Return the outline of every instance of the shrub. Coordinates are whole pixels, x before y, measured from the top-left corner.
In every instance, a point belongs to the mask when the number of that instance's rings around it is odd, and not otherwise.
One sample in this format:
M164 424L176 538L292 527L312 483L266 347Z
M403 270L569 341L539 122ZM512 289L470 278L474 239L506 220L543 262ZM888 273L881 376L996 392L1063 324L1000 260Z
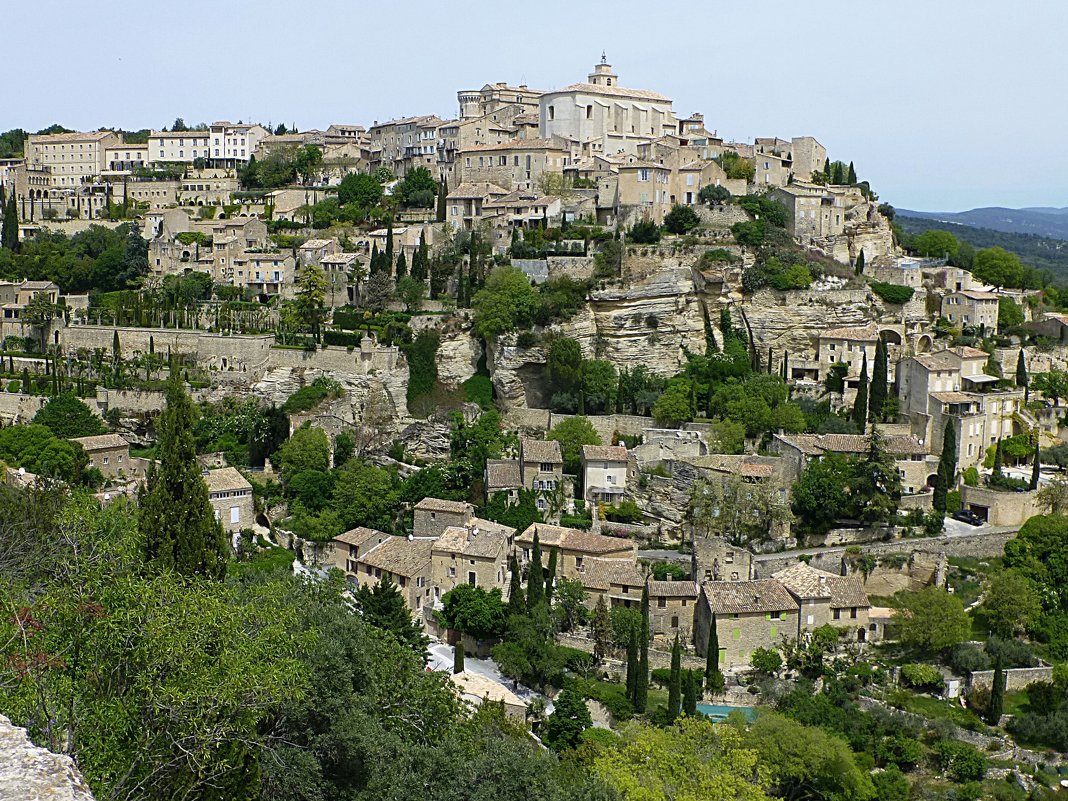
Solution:
M628 241L633 244L655 244L659 242L661 234L659 226L651 220L641 220L633 225L628 232Z
M748 195L738 200L738 205L747 211L754 219L764 221L773 226L780 228L785 228L788 216L788 211L784 205L763 195Z
M986 768L986 759L975 747L963 742L952 740L941 740L934 746L934 754L937 765L954 781L960 783L981 780L985 774Z
M911 287L895 284L873 281L870 285L871 290L885 302L891 304L900 305L908 302L913 297L915 290Z
M722 203L729 201L731 197L730 191L725 187L721 185L705 185L698 193L698 201L705 204Z
M651 671L651 681L659 686L666 688L670 685L671 670L668 668L656 668Z
M681 205L675 205L665 217L664 222L664 228L668 231L675 234L684 234L696 227L700 221L696 212L692 207Z
M328 330L323 332L323 342L328 345L359 347L362 341L363 334L359 332L339 331L334 331Z
M517 336L516 342L516 346L520 348L527 349L537 347L540 343L540 338L538 334L532 331L520 331Z
M747 247L754 248L758 248L764 243L766 236L766 227L763 220L754 220L736 223L730 227L731 232L738 244Z
M954 647L949 654L948 663L956 673L965 674L977 671L989 670L993 665L988 654L979 647L972 644L963 643Z
M484 410L492 409L493 405L493 387L491 379L487 375L477 374L467 379L462 385L467 401L475 403Z
M907 686L928 691L938 690L944 687L944 680L940 672L933 665L918 663L901 665L900 674L903 683Z
M19 393L21 386L21 382L18 380L13 380L7 383L6 391L10 393Z
M710 266L721 263L731 263L739 260L739 257L730 251L722 248L718 248L707 251L702 255L698 266Z

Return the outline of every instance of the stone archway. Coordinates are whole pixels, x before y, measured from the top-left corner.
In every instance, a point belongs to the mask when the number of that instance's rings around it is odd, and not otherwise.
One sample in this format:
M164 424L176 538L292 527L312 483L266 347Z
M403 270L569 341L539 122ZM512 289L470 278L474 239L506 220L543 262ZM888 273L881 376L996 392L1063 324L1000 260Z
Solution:
M902 337L900 333L893 329L883 329L878 333L886 345L895 345L900 346L902 343Z
M928 335L924 334L917 339L916 348L916 353L926 353L930 352L933 344L932 338Z

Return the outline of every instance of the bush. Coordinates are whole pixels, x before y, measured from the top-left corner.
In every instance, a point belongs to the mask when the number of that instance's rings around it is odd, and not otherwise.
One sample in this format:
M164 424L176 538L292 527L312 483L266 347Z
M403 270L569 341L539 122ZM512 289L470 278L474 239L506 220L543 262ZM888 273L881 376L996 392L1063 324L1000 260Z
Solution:
M661 234L659 226L651 220L641 220L633 225L628 232L627 238L630 243L635 244L655 244L659 242Z
M688 206L680 205L675 205L665 217L664 222L664 228L668 231L675 234L684 234L697 227L700 222L698 215L694 209Z
M992 663L989 655L979 647L972 644L963 643L954 647L949 654L948 663L956 673L964 674L991 669Z
M916 663L901 665L900 672L902 683L908 686L926 691L932 691L939 690L944 687L944 680L940 672L932 665Z
M960 783L981 780L985 774L986 768L986 759L975 747L963 742L952 740L941 740L934 747L935 760L939 767L954 781Z
M363 334L359 332L335 331L328 330L323 332L323 340L326 345L359 347L362 341Z
M730 227L731 232L738 244L745 247L758 248L762 246L766 238L766 228L763 220L755 220L736 223Z
M342 393L341 385L336 381L325 376L321 376L312 383L294 392L283 405L282 410L288 414L293 414L308 411L325 400L340 397Z
M651 682L662 687L666 688L670 685L671 671L669 668L656 668L651 671Z
M462 385L467 401L475 403L483 410L487 410L493 408L493 387L491 379L487 375L477 374L467 379Z
M738 205L744 209L756 220L765 221L770 225L783 229L787 224L788 212L784 205L763 195L748 195L738 200Z
M912 299L915 291L912 287L882 282L872 281L870 285L871 290L885 302L891 304L900 305L906 303Z
M625 523L639 523L645 518L640 508L634 501L629 499L622 501L618 507L608 507L605 512L606 517L610 522Z
M730 251L722 248L718 248L707 251L702 255L698 265L700 267L708 267L722 263L731 263L739 260L738 256Z
M705 204L722 203L729 201L731 197L730 191L725 187L721 185L707 185L702 187L698 194L698 201Z

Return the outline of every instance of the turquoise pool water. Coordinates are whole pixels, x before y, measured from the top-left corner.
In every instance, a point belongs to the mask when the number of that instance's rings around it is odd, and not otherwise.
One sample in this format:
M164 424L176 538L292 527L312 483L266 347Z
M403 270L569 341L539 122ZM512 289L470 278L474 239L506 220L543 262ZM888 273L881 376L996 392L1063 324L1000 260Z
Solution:
M730 706L710 704L699 704L697 706L697 711L707 716L716 721L720 721L725 720L730 713L736 711L741 712L747 720L753 720L756 715L756 710L750 707L738 706Z

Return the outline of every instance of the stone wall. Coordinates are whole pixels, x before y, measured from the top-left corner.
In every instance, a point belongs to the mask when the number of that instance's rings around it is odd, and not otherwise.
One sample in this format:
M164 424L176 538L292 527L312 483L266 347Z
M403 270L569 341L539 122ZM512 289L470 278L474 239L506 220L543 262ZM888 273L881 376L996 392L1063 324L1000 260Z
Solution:
M713 206L696 205L692 207L697 213L702 224L715 228L728 228L739 222L746 222L749 218L747 214L740 206L732 204L717 204Z
M21 393L5 393L0 393L0 418L7 422L28 422L48 399L42 396L29 395Z
M548 277L553 279L567 277L579 281L583 281L592 277L594 270L594 256L548 256L547 263Z
M1053 666L1045 665L1031 668L1014 668L1005 670L1005 676L1006 690L1011 691L1021 690L1034 682L1051 682L1053 677ZM971 672L969 685L990 688L993 684L993 670Z
M961 487L961 508L979 512L982 517L982 510L986 510L987 523L996 526L1020 526L1031 517L1041 513L1042 509L1037 500L1037 491L1017 492L999 491L985 487L971 487L966 485Z
M120 348L123 354L146 353L151 349L158 354L170 352L193 355L201 367L218 370L255 373L266 368L274 339L274 335L224 335L195 330L152 328L116 328L111 326L75 325L60 330L60 345L68 352L100 349L110 353L113 345L114 335L118 331Z

